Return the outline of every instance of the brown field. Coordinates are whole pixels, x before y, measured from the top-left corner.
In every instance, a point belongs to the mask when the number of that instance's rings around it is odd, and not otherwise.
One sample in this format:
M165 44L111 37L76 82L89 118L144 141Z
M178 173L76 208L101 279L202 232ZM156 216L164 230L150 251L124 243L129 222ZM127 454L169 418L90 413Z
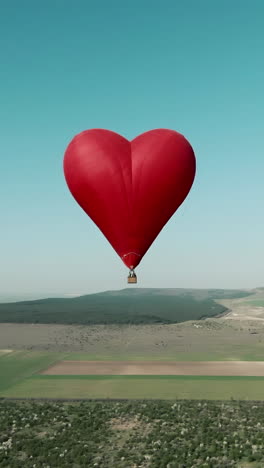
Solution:
M214 362L210 361L198 362L168 362L146 361L80 361L61 361L51 366L41 373L48 375L192 375L215 376L264 376L264 362L222 361Z

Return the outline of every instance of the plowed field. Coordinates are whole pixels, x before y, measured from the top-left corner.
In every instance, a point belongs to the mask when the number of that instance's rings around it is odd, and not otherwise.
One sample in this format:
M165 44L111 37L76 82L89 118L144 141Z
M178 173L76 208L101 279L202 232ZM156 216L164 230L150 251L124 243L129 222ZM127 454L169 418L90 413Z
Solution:
M224 361L212 362L213 361L195 362L168 362L146 361L62 361L53 365L41 373L48 375L183 375L226 376L264 376L264 362L232 361L228 362Z

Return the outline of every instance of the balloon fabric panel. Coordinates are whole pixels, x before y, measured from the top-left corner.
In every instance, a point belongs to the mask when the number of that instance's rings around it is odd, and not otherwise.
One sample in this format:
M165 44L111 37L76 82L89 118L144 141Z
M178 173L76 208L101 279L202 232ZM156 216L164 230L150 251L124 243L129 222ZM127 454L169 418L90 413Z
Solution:
M185 199L192 185L195 173L195 157L191 146L183 136L175 131L162 129L153 130L140 135L130 142L121 136L108 130L94 129L82 132L73 139L66 150L64 160L64 171L66 180L71 193L82 208L100 229L120 257L129 268L135 268L139 263L165 224Z

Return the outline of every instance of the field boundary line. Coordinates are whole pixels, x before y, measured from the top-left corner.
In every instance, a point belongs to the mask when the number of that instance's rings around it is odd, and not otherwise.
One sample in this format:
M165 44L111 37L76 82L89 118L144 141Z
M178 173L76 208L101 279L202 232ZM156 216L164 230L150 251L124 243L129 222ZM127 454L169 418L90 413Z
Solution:
M130 374L126 375L118 374L86 374L34 374L34 375L27 377L27 379L42 380L219 380L253 380L260 381L264 380L264 376L257 376L233 375L235 376L227 375L166 375L152 374L154 375L146 374L147 375L139 374Z

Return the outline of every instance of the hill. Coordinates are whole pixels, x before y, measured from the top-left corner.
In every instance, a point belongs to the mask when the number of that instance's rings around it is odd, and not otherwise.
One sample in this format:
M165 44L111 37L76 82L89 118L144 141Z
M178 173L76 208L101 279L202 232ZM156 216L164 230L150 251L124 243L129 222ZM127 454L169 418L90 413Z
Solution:
M110 291L71 298L52 298L28 301L0 304L0 322L19 323L49 323L72 324L139 324L162 323L175 323L190 320L198 320L208 317L212 317L226 312L228 308L216 302L215 299L224 299L241 298L250 295L250 291L239 290L203 289L154 289L140 288L128 289L118 291Z

